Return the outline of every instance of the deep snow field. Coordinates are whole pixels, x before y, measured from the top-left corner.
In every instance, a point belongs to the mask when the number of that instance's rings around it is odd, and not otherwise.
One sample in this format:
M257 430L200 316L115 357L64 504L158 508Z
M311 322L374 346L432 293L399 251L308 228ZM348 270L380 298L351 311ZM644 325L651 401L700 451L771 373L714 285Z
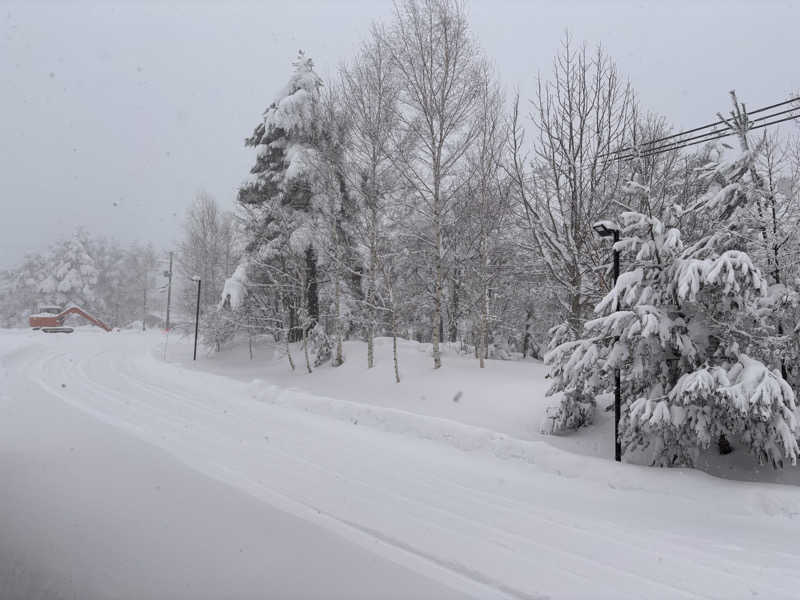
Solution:
M256 344L252 361L246 341L220 353L200 352L197 363L191 361L191 340L165 336L159 332L102 332L82 327L70 336L0 330L0 598L591 598L797 598L800 594L800 487L770 482L798 483L798 468L753 470L751 459L738 450L724 460L709 453L709 471L749 482L712 476L697 470L651 468L612 462L611 418L602 411L597 425L572 436L542 435L548 427L545 368L535 361L489 361L485 369L448 347L440 371L433 371L428 346L401 341L401 384L393 381L390 339L379 340L375 370L367 371L364 343L346 343L343 367L323 366L308 375L300 349L293 351L297 369L292 373L282 351L265 342Z
M266 341L254 342L252 360L248 341L244 339L219 352L199 348L197 363L192 363L191 338L166 339L166 356L163 338L153 350L158 355L180 366L216 373L251 383L254 394L269 397L275 390L312 393L316 407L322 405L318 396L346 400L362 405L396 409L457 422L504 434L515 440L539 440L572 453L613 460L613 413L601 410L614 400L610 397L601 403L593 426L569 435L550 435L551 423L547 416L548 409L558 405L558 397L548 397L547 368L538 360L489 360L484 370L479 369L477 360L459 351L459 344L442 345L443 370L432 369L431 345L398 339L401 382L395 383L390 338L377 338L375 344L376 361L373 369L367 369L366 343L356 341L344 342L345 365L335 368L326 363L308 374L301 345L293 344L291 350L296 370L291 370L283 347ZM777 470L761 465L743 449L722 457L713 448L701 455L698 468L723 478L800 485L800 467ZM650 462L647 456L629 457L625 460L645 465ZM349 407L344 412L369 410L364 406ZM295 397L294 402L309 402Z

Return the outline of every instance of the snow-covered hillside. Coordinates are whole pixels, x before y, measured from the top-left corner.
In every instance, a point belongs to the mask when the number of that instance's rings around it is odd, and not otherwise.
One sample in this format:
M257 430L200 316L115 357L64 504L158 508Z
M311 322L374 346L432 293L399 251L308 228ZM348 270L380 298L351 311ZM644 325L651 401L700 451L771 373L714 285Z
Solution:
M384 597L396 576L383 560L411 571L407 597L442 597L438 586L475 598L684 598L795 597L800 586L796 540L800 530L800 495L795 487L724 480L695 471L614 464L605 457L587 456L594 442L603 456L602 427L577 439L538 435L544 405L540 364L491 362L481 373L469 359L444 354L445 368L434 373L424 352L407 343L401 356L404 383L394 385L379 350L377 372L365 373L355 344L346 348L348 361L341 369L321 368L310 375L288 374L286 363L257 346L252 364L247 347L201 359L192 370L181 364L190 348L188 341L171 340L164 363L161 334L105 333L86 329L69 336L47 336L33 332L2 333L3 407L0 471L6 486L1 536L6 554L24 546L28 563L47 559L55 584L96 591L105 577L163 535L172 540L160 557L129 566L127 573L147 572L167 590L181 590L180 582L196 580L182 553L198 541L190 536L175 544L171 526L183 537L190 516L205 533L212 523L227 523L201 544L197 566L208 565L221 555L236 597L260 597L265 572L277 578L278 563L223 552L241 532L242 521L230 515L243 500L217 506L203 495L223 493L195 481L186 466L258 501L244 508L251 542L302 553L313 570L339 552L354 559L335 564L345 582L357 576L350 570L364 549L382 559L373 576L363 580L363 597ZM331 541L318 542L312 530L294 539L291 526L271 528L276 508L361 548L334 550ZM164 494L154 498L152 473L135 465L169 463L158 482ZM97 516L97 526L114 525L112 536L96 532L74 536ZM134 577L128 577L119 597L143 597ZM512 386L495 390L491 383L496 371ZM555 441L584 449L582 455L553 445ZM66 551L78 539L80 561ZM112 448L102 459L86 455ZM343 584L338 597L354 597Z

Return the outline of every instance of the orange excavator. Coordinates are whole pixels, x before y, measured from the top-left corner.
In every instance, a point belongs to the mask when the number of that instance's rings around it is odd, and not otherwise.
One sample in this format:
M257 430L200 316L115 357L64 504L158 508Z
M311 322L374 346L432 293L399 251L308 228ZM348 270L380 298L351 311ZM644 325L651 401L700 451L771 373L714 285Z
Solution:
M73 314L79 315L94 325L108 331L112 329L98 319L90 315L77 306L73 305L65 309L57 306L40 306L37 313L30 316L29 319L30 326L35 330L40 330L46 333L69 333L73 332L73 328L63 326L64 321L68 315Z

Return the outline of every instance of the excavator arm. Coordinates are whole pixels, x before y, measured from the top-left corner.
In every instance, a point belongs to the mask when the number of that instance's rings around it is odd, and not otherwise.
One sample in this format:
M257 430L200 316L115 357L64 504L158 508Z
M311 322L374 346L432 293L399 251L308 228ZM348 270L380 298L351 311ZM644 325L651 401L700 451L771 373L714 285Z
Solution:
M107 331L111 331L111 328L98 319L95 318L85 312L77 306L71 306L60 313L57 317L61 322L70 314L77 314L93 324Z

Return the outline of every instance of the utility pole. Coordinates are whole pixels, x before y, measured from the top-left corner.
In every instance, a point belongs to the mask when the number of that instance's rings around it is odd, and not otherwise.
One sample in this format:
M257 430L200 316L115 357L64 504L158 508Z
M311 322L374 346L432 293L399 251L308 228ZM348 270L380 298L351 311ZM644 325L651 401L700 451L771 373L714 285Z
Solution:
M169 256L169 271L164 272L164 276L168 278L168 285L167 304L166 311L165 328L168 333L170 329L170 315L171 293L171 286L173 270L173 253L174 252L170 251Z

